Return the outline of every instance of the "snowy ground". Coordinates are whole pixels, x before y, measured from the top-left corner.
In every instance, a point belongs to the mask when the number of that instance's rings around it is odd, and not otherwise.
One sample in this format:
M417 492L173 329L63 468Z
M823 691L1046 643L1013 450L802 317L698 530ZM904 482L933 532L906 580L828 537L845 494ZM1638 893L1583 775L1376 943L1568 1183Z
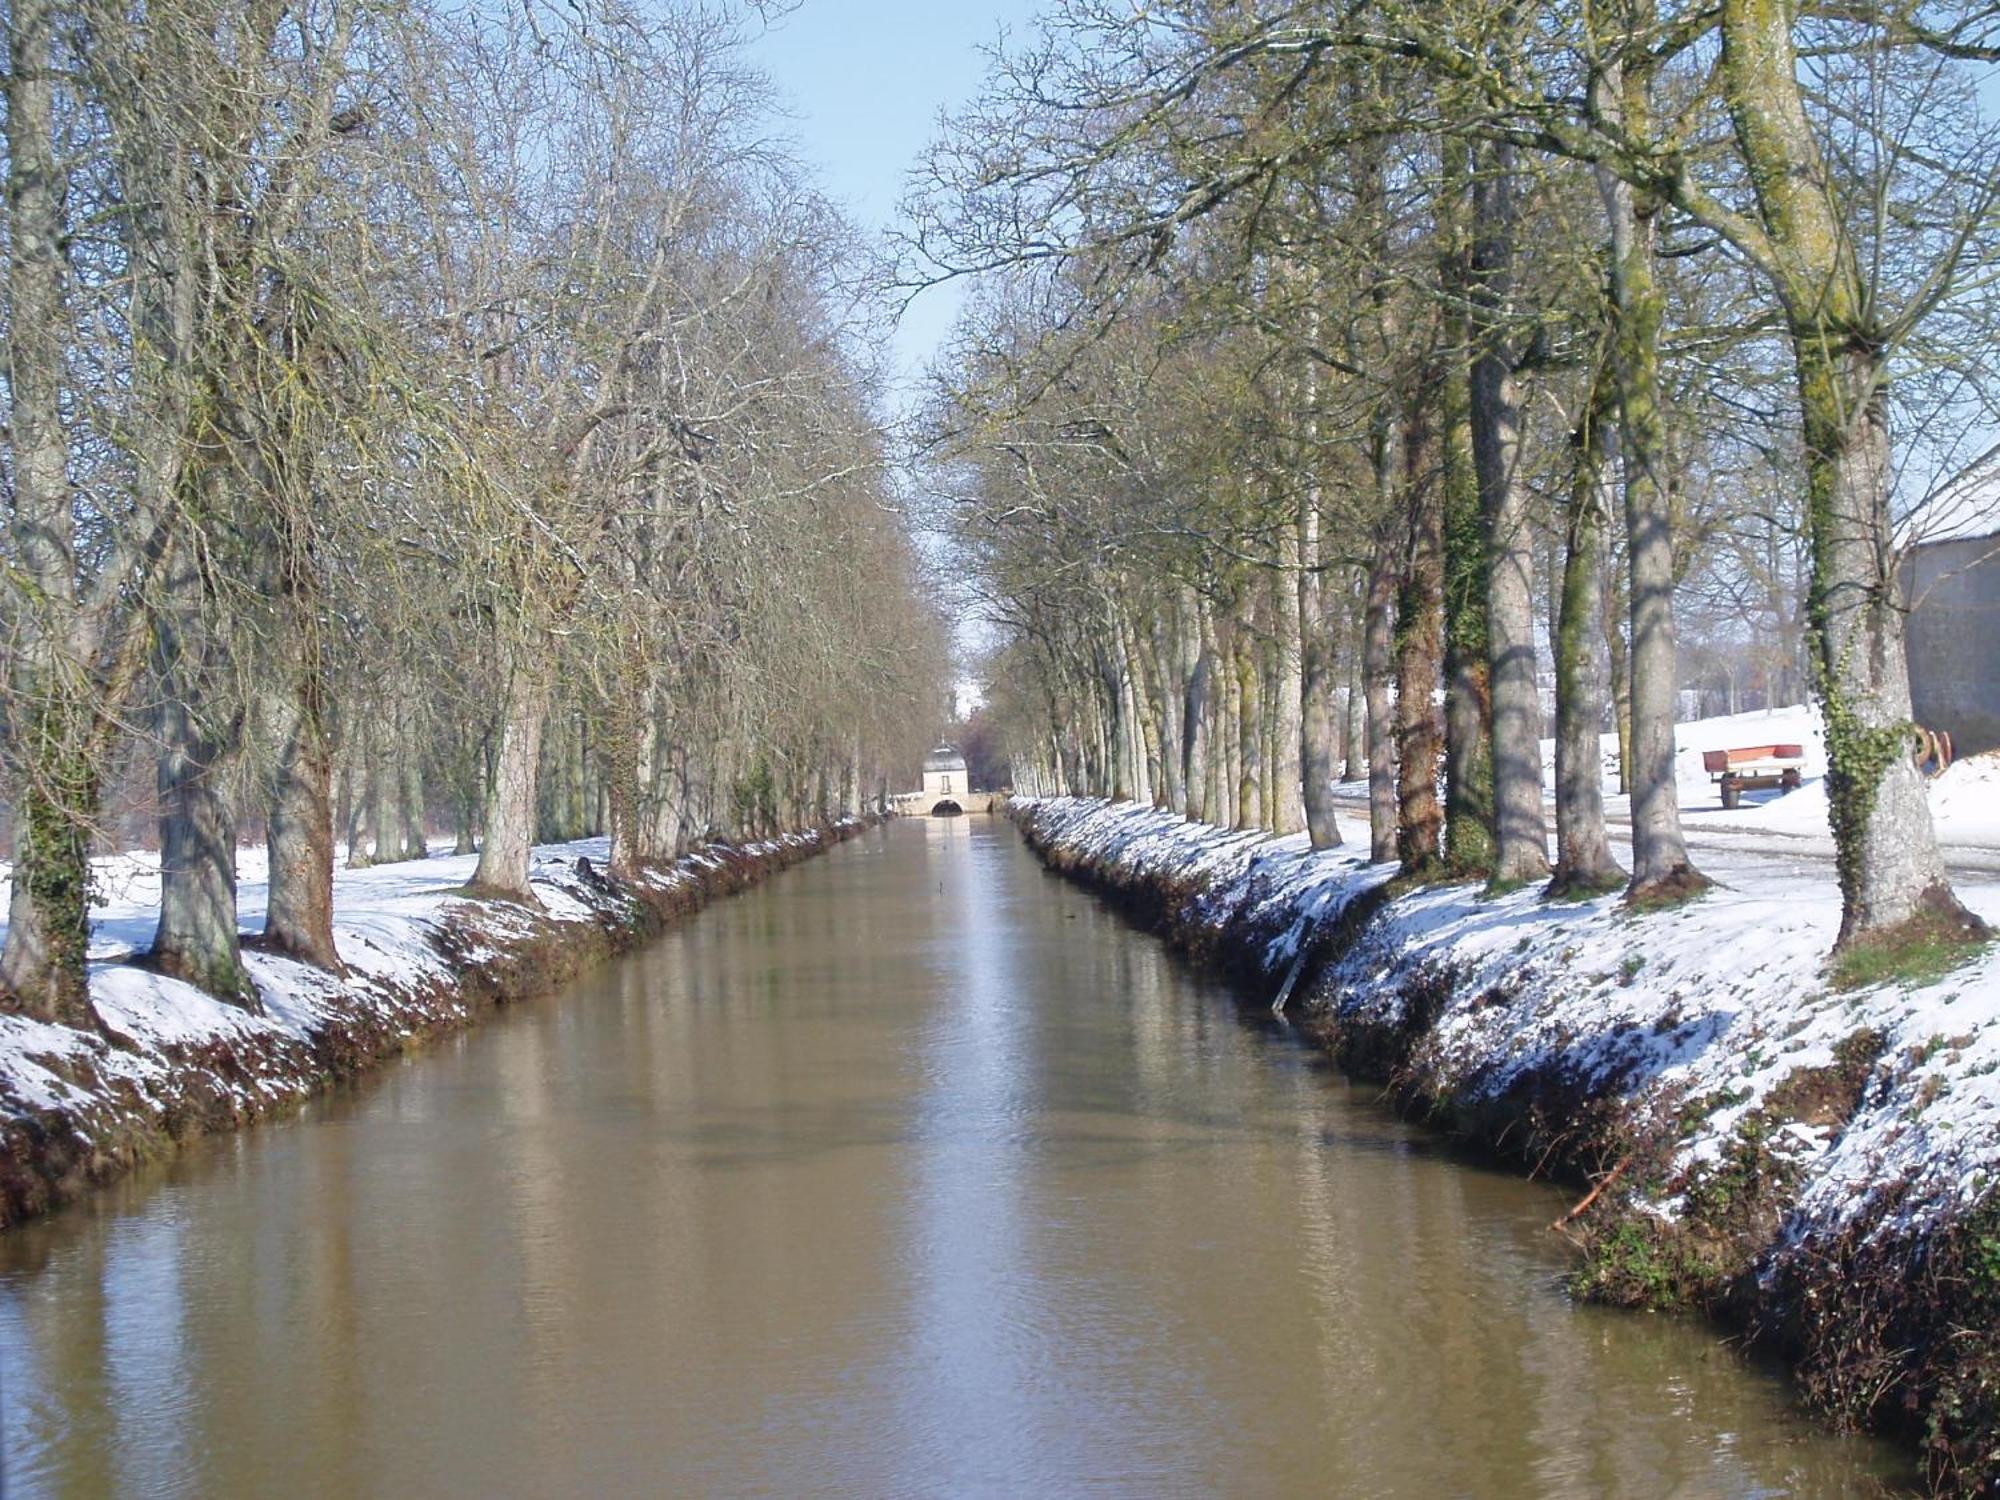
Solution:
M106 1142L184 1105L191 1072L240 1119L253 1118L280 1100L298 1097L323 1073L314 1045L335 1028L404 1036L452 1012L458 974L438 943L449 927L459 962L473 961L554 925L595 922L614 898L579 874L579 857L602 869L609 853L606 839L536 848L532 883L542 911L467 900L458 894L473 873L477 857L444 855L335 873L335 930L338 949L350 972L344 979L283 957L247 949L243 957L264 1002L263 1016L220 1003L185 983L119 961L149 943L157 914L160 881L157 854L129 852L97 861L98 898L91 943L90 991L94 1009L117 1044L95 1034L0 1013L0 1130L26 1119L59 1116L88 1145ZM264 852L239 850L239 912L246 933L261 928L266 898ZM718 852L698 850L644 878L659 892L696 884L724 863ZM819 835L792 835L739 850L752 856L820 842ZM9 892L0 866L0 904Z
M1824 782L1826 763L1822 725L1816 709L1794 706L1677 724L1676 780L1684 830L1692 848L1758 852L1800 860L1832 861L1833 847ZM2000 878L2000 752L1963 759L1929 784L1934 824L1948 864L1956 874ZM1737 810L1722 809L1718 787L1702 763L1702 752L1766 744L1798 744L1804 752L1803 785L1790 794L1774 789L1746 791ZM1630 798L1611 790L1618 785L1616 736L1603 737L1606 818L1614 837L1629 828ZM1348 782L1336 790L1345 811L1351 814L1366 810L1366 789ZM1542 742L1546 785L1553 791L1553 741Z
M1695 721L1676 726L1676 778L1683 817L1702 832L1768 832L1831 841L1824 781L1826 762L1822 722L1816 708L1796 706ZM1931 782L1932 813L1942 842L1959 849L2000 849L2000 756L1988 755L1963 759ZM1805 753L1804 786L1788 794L1774 789L1746 792L1742 807L1724 811L1715 782L1702 766L1702 752L1775 743L1799 745ZM1617 785L1616 736L1607 736L1606 787ZM1617 819L1629 818L1629 798L1617 796L1607 799L1607 811ZM1553 742L1543 744L1552 789Z
M1438 1094L1476 1103L1529 1076L1568 1078L1590 1097L1620 1096L1638 1120L1685 1121L1677 1162L1652 1210L1672 1217L1686 1186L1729 1150L1742 1127L1794 1073L1830 1067L1842 1042L1876 1032L1883 1042L1858 1111L1839 1129L1787 1123L1769 1149L1796 1171L1795 1210L1776 1254L1869 1217L1880 1230L1907 1228L1984 1192L2000 1165L2000 950L1992 949L1939 983L1834 992L1822 971L1839 926L1839 896L1817 830L1796 828L1814 804L1809 782L1785 810L1768 804L1729 815L1740 827L1790 835L1774 853L1759 840L1713 840L1699 860L1720 889L1682 909L1635 918L1610 897L1581 904L1546 904L1534 889L1490 899L1476 884L1428 888L1391 900L1357 945L1315 987L1312 1000L1342 1015L1395 1023L1406 981L1449 965L1459 978L1425 1045L1424 1065ZM1394 874L1351 847L1313 854L1303 841L1226 832L1141 806L1067 799L1019 805L1069 856L1086 855L1134 877L1206 884L1201 919L1220 927L1257 903L1274 938L1262 959L1275 990L1301 941L1350 898ZM2000 828L2000 771L1990 759L1963 763L1935 785L1934 804L1959 834ZM1958 892L1975 911L2000 926L2000 877L1960 874ZM1689 746L1698 771L1701 745L1759 743L1741 719L1705 724Z

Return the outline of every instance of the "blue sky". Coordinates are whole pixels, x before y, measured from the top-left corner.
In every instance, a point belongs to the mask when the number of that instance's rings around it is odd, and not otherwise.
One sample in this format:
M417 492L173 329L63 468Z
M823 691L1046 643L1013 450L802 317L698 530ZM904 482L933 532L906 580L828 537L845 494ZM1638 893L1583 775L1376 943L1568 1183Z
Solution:
M894 222L907 171L932 136L939 112L954 108L976 94L987 65L977 49L996 40L1003 26L1024 34L1042 0L805 0L753 44L752 55L769 74L793 117L790 126L803 158L820 169L821 184L864 227L881 231ZM914 377L945 335L960 297L954 287L926 291L906 311L894 343L903 378Z

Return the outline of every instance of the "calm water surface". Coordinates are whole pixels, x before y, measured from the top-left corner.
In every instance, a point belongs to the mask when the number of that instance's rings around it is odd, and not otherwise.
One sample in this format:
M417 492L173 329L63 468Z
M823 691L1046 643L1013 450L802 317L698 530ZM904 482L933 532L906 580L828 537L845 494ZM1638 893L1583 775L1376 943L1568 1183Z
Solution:
M1279 1035L1243 1023L1227 995L1036 864L1006 824L978 819L877 832L725 903L554 1001L521 1009L281 1125L210 1144L79 1209L0 1237L0 1399L7 1496L1093 1495L1840 1496L1893 1494L1909 1472L1893 1451L1816 1432L1783 1387L1696 1326L1572 1306L1546 1226L1562 1196L1451 1162Z

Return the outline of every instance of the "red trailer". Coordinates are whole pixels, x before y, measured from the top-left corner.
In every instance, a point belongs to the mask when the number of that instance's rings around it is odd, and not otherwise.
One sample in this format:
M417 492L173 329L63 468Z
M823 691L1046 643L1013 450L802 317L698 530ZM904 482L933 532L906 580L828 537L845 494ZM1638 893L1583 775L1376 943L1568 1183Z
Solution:
M1803 747L1795 744L1768 744L1703 752L1703 765L1720 787L1722 804L1725 809L1737 809L1743 790L1776 787L1788 792L1800 786L1804 761Z

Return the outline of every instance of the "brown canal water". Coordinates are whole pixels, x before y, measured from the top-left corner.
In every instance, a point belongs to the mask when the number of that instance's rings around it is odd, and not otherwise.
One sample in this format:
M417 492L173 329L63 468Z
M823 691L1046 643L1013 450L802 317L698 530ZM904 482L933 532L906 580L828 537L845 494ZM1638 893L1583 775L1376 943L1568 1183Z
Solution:
M1230 995L1039 865L1004 822L966 819L875 832L704 912L643 953L313 1106L304 1119L217 1141L74 1210L0 1237L0 1408L8 1496L1840 1496L1897 1493L1910 1468L1892 1449L1816 1431L1782 1383L1695 1324L1578 1307L1561 1291L1556 1192L1454 1162L1278 1032L1245 1022Z

